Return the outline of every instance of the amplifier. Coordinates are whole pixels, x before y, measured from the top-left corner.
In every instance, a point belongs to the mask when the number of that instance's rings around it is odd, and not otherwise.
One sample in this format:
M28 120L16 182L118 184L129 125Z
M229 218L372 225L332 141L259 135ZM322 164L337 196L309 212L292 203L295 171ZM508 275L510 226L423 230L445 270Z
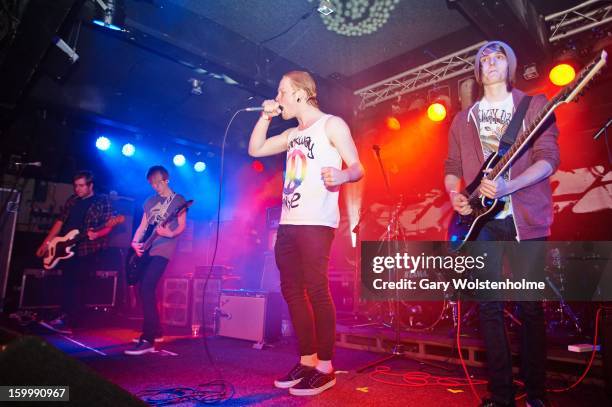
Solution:
M195 278L165 278L163 284L163 291L161 309L161 322L166 325L186 327L194 325L204 325L205 329L214 332L215 326L214 310L218 306L219 294L221 289L222 279L216 278L211 278L208 283L205 296L206 300L206 307L204 324L202 324L202 296L205 279Z
M88 280L85 289L86 306L91 307L114 307L116 303L117 289L118 273L117 271L97 270Z
M219 326L218 335L228 337L258 342L254 347L261 347L262 343L272 341L281 335L281 319L282 299L280 293L257 290L221 290L218 315Z
M64 286L63 281L62 271L58 269L49 270L41 269L25 269L23 273L20 297L19 302L19 309L26 309L59 308L62 302Z

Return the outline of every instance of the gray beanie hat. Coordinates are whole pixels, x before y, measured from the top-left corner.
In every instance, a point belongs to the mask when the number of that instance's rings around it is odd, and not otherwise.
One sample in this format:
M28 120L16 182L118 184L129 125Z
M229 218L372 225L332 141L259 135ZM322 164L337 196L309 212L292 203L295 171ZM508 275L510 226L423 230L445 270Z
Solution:
M514 84L516 75L517 61L515 53L509 45L501 41L490 41L483 45L478 51L476 55L474 66L474 72L476 79L479 84L481 83L480 73L480 60L485 49L486 49L492 46L497 45L503 49L506 55L509 71L509 75L510 83Z

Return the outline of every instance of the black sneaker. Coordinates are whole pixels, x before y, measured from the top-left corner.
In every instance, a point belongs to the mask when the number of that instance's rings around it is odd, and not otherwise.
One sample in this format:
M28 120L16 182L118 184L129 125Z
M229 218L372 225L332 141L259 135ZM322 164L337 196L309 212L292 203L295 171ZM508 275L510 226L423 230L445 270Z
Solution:
M335 374L333 372L328 374L321 372L316 369L312 369L306 376L301 379L301 381L289 389L290 394L298 396L310 396L317 395L334 386L336 382Z
M127 350L124 351L124 354L129 355L140 355L154 351L154 344L153 344L148 341L143 339L131 349Z
M279 379L274 381L275 387L284 389L293 387L301 381L303 377L304 377L313 370L316 370L312 367L306 366L298 362L291 370L288 374L283 377Z
M141 335L140 337L136 337L131 340L132 343L138 343L142 340L144 340ZM154 342L157 343L163 342L164 340L163 336L159 336L161 337L156 337L154 338Z

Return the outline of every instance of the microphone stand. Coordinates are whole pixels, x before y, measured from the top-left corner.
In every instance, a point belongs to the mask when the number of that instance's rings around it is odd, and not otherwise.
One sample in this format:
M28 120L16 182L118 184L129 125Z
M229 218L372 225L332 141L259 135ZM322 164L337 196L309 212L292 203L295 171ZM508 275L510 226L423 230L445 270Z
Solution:
M597 133L593 136L593 140L597 140L603 133L609 162L610 165L612 165L612 157L608 143L608 135L607 130L610 125L612 125L612 118L609 118L602 128L599 129Z

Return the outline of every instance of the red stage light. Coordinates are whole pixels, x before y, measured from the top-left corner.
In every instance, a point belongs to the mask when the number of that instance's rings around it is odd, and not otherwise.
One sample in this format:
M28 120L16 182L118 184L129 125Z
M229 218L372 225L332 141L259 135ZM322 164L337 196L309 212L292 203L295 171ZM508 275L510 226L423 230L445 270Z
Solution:
M257 172L263 172L264 170L264 166L262 162L258 160L254 160L251 165L253 170Z
M574 69L571 65L563 63L564 64L559 64L552 68L549 74L549 78L552 83L557 86L564 86L570 83L574 79L576 74Z
M400 130L401 128L400 122L399 121L396 117L390 116L391 117L387 117L386 122L387 127L391 130L396 131Z
M438 122L444 120L446 116L446 107L441 103L433 103L428 107L427 111L427 115L429 119L435 122Z

